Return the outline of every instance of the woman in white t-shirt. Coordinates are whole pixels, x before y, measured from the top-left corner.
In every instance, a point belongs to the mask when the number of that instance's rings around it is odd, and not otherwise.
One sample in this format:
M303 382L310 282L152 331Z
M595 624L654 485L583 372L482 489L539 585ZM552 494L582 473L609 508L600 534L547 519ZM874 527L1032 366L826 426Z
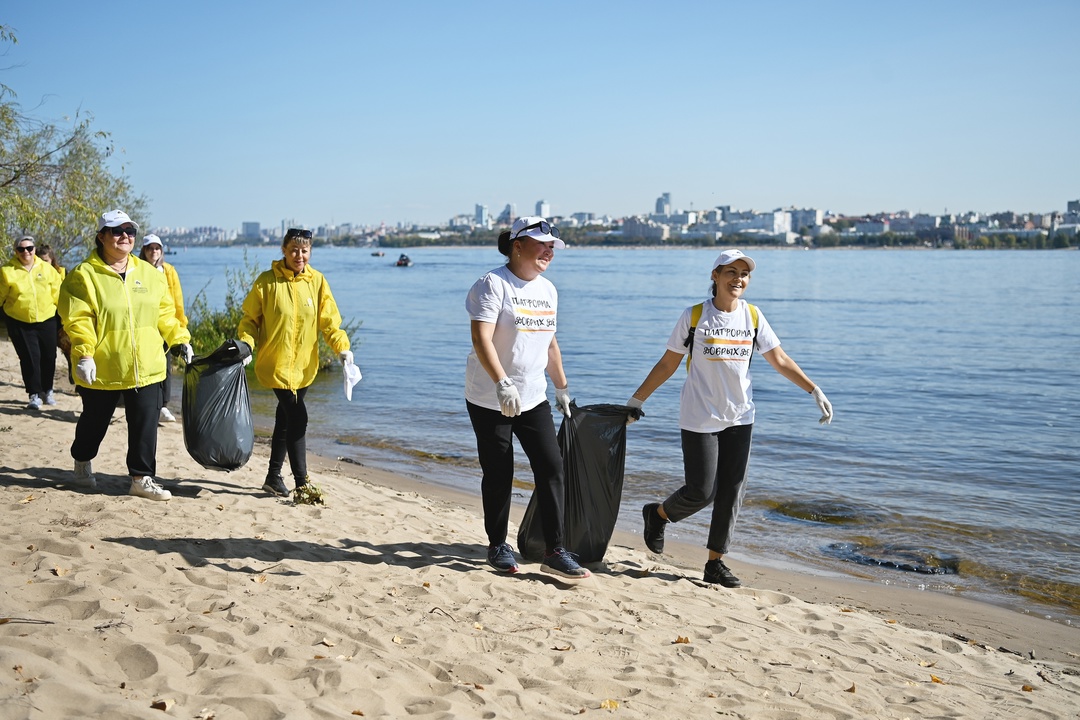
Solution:
M471 320L472 351L467 360L465 393L483 475L481 487L488 543L487 562L501 572L516 573L519 567L507 537L514 468L512 436L516 436L532 467L547 550L540 570L574 581L591 575L563 547L564 483L563 464L548 399L546 374L554 381L556 404L563 415L570 415L570 396L558 344L555 338L558 298L554 284L542 277L554 256L554 250L565 247L556 228L540 217L528 216L517 219L510 230L499 235L498 250L508 258L506 264L482 276L471 288L465 303Z
M749 365L755 349L783 376L812 395L822 414L819 423L830 424L834 412L824 394L780 346L780 342L762 313L742 299L757 263L737 249L723 251L712 265L712 301L703 303L697 318L694 306L683 311L669 339L665 353L626 404L636 409L679 368L684 356L689 353L687 378L680 396L680 423L686 483L661 503L649 503L643 507L645 545L655 553L663 552L665 524L683 520L712 503L713 511L708 540L709 559L705 566L704 581L732 588L742 584L721 559L728 551L744 493L755 411Z

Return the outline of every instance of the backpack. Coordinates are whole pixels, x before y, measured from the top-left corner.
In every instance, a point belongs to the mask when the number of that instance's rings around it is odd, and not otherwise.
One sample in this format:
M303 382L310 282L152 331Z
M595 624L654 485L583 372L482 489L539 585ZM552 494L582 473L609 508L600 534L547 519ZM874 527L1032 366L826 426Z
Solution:
M688 374L692 357L692 344L695 333L703 311L704 303L698 303L691 308L690 328L684 344L689 350L687 354L686 367ZM759 324L758 319L758 310L754 304L747 303L751 315L753 330L753 341L756 342Z

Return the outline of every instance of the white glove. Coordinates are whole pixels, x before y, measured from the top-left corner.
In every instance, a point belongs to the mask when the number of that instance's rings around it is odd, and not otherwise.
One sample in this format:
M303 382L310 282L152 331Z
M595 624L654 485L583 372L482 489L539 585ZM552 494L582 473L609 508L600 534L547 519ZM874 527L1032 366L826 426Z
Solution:
M350 350L346 350L339 353L339 359L343 365L347 364L354 363L354 358L353 354Z
M820 387L815 387L811 393L819 408L823 415L819 420L819 424L830 424L833 417L833 411L832 406Z
M569 418L571 414L570 404L571 400L567 387L555 389L555 399L558 410L567 418Z
M252 355L247 355L242 361L242 366L245 367L249 365L252 361L253 357Z
M624 405L633 409L641 410L644 402L632 396ZM636 422L638 418L632 414L627 416L626 424L628 425Z
M502 414L507 417L514 417L520 415L521 411L521 402L519 393L512 380L507 377L503 377L496 385L496 391Z
M190 364L194 357L193 349L189 343L182 343L178 345L180 357L184 360L185 364Z
M76 376L87 385L92 385L96 380L96 363L92 357L83 357L78 362L75 371Z

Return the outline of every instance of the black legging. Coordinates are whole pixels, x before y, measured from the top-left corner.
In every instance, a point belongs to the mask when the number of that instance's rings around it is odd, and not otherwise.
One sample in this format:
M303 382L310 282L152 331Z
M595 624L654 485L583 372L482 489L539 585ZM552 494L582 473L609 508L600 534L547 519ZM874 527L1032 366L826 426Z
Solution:
M55 370L57 329L55 317L39 323L26 323L7 316L7 330L20 362L23 383L28 395L38 395L43 397L52 390Z
M306 455L306 430L308 422L308 415L304 401L308 387L295 391L280 389L273 389L278 401L272 440L268 473L270 477L280 476L285 459L287 454L294 479L299 483L305 481L307 476Z

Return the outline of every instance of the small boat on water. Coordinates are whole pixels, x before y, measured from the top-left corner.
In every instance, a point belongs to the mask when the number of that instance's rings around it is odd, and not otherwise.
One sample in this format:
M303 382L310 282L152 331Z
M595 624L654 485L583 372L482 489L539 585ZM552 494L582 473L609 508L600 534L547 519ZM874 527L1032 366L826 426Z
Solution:
M405 254L401 254L397 261L396 260L395 266L400 267L410 267L413 265L413 261Z
M379 250L371 252L373 253L370 254L375 257L382 257L386 254L384 253L386 252Z

